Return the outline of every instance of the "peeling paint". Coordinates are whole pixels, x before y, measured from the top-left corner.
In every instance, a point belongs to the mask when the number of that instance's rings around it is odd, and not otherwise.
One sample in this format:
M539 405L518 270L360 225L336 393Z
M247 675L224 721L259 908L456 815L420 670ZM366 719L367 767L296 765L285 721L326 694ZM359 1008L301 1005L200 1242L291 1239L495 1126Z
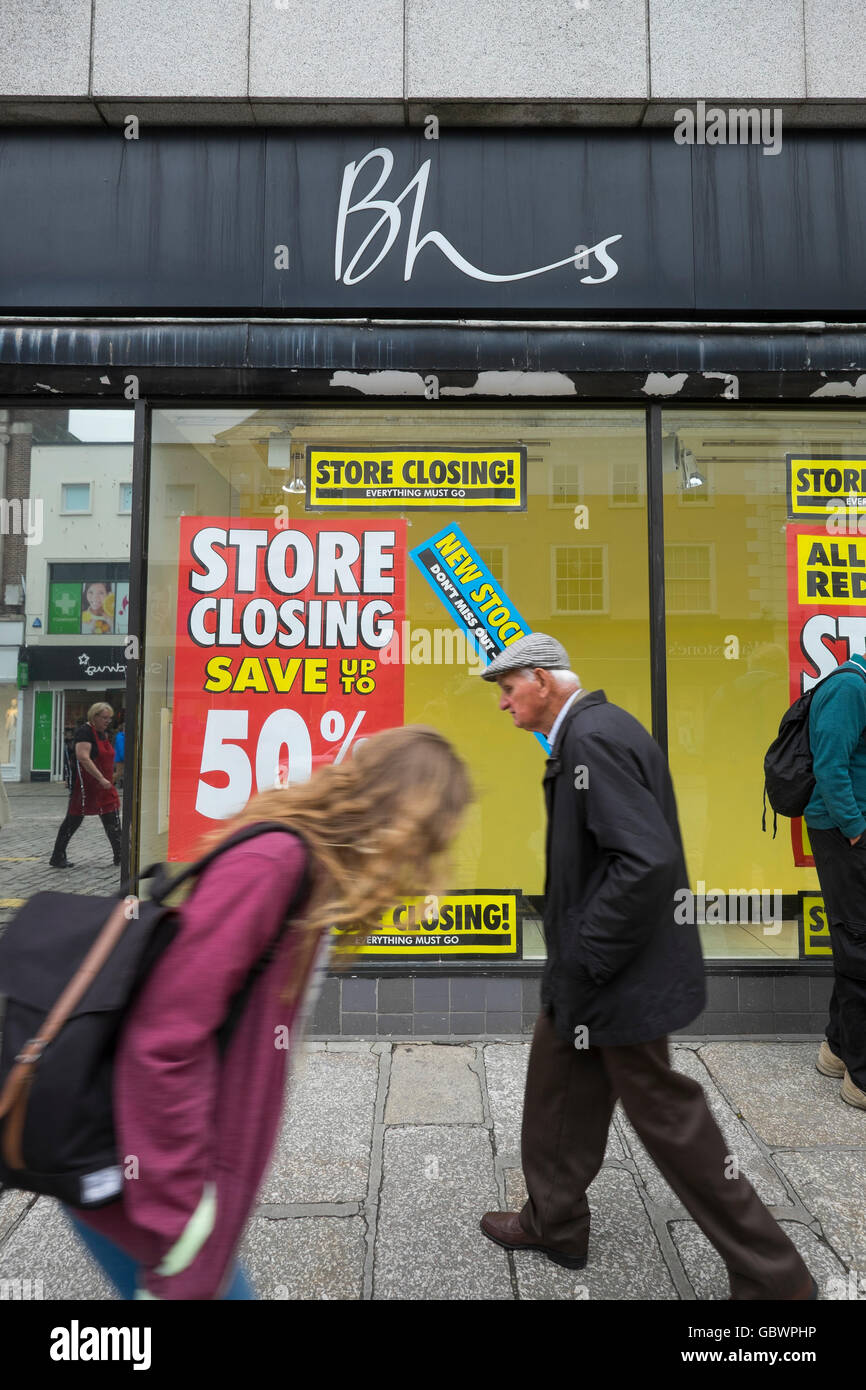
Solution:
M359 391L366 395L425 396L425 385L422 376L418 372L396 371L356 372L341 370L333 373L329 383L330 387L348 387Z
M677 394L682 388L688 378L688 373L677 373L670 376L660 372L650 372L641 390L644 394L658 396L671 396Z
M824 397L852 397L859 398L866 397L866 374L860 374L853 384L849 382L828 382L815 390L811 394L811 398Z
M37 388L45 390L55 394L61 394L60 389L44 383L36 382L35 385Z
M439 395L460 397L473 396L575 396L577 392L575 384L565 373L554 371L485 371L477 374L476 380L472 386L442 386ZM397 371L360 372L338 371L333 373L329 383L333 387L349 387L370 395L395 395L428 396L425 379L420 373Z
M440 396L463 396L480 395L491 396L575 396L577 392L575 383L566 374L556 371L523 372L519 371L483 371L478 374L475 384L467 387L455 386L444 386L440 388Z

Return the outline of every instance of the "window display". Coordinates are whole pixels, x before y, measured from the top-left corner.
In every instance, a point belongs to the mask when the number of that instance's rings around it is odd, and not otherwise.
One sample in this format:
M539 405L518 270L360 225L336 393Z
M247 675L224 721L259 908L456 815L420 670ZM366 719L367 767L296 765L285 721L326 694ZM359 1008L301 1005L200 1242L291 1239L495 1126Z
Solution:
M466 817L446 885L419 885L418 900L395 905L366 954L443 963L451 958L533 959L544 953L539 921L543 883L544 815L541 785L547 744L540 736L523 747L479 672L507 643L532 630L546 630L564 643L581 678L649 723L649 649L645 496L632 480L645 477L645 426L642 412L448 409L438 412L372 409L153 412L144 720L141 859L190 860L203 834L260 788L308 777L320 762L348 757L354 744L379 729L402 723L431 723L449 737L472 770L478 798ZM165 506L180 480L196 494L195 516ZM526 834L526 806L535 804L535 829Z

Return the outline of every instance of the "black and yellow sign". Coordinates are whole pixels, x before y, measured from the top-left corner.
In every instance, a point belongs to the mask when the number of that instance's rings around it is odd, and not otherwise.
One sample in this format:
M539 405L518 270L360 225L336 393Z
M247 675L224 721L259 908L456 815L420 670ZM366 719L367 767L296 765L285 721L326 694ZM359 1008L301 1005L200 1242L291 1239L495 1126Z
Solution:
M842 456L826 455L816 458L792 454L786 455L788 517L794 520L819 519L849 511L866 515L866 453L859 456Z
M374 933L361 950L364 954L410 956L419 959L441 956L518 956L520 944L519 891L507 890L503 892L482 891L413 898L398 904L383 915L381 931Z
M799 959L832 959L832 952L824 902L822 894L813 892L800 892L800 910L798 922L799 932Z
M866 605L866 536L847 537L839 540L827 534L797 533L797 602L803 606L831 602L847 605Z
M450 445L431 448L346 449L306 446L306 509L326 508L376 510L445 510L524 511L526 507L526 447L522 446L494 450Z

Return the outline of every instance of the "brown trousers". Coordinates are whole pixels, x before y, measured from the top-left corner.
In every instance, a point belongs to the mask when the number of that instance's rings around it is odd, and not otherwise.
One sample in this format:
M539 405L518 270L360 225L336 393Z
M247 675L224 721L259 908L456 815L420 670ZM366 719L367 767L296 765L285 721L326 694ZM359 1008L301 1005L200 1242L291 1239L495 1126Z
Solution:
M788 1299L808 1287L809 1273L800 1255L744 1176L726 1177L733 1157L709 1109L702 1087L693 1079L671 1068L667 1037L639 1045L578 1049L556 1036L550 1018L542 1013L535 1027L527 1077L522 1130L522 1161L529 1197L519 1216L523 1229L540 1242L577 1256L587 1252L591 1216L585 1192L602 1165L610 1122L617 1097L654 1163L726 1264L734 1300Z

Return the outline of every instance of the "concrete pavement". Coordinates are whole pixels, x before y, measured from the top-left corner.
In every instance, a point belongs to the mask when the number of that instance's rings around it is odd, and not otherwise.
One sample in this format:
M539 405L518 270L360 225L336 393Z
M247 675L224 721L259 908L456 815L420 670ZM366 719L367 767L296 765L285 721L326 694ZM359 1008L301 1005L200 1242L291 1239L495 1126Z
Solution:
M520 1207L525 1195L519 1155L520 1115L529 1044L513 1040L475 1043L310 1042L292 1093L271 1167L241 1253L261 1297L272 1300L711 1300L728 1298L723 1264L671 1193L618 1109L603 1167L589 1192L594 1221L586 1270L569 1273L536 1254L509 1255L483 1238L477 1224L486 1208ZM702 1082L736 1161L791 1236L818 1281L823 1299L866 1299L866 1114L842 1103L836 1083L816 1073L812 1042L677 1040L675 1065ZM51 1200L7 1192L0 1197L0 1298L28 1279L45 1299L107 1299L112 1293Z
M615 1114L604 1166L590 1190L593 1224L588 1267L577 1273L562 1270L537 1254L508 1255L482 1237L477 1224L486 1208L519 1208L526 1195L520 1165L520 1119L528 1043L509 1039L444 1042L310 1040L293 1089L274 1158L241 1252L261 1297L268 1299L702 1300L727 1298L727 1284L721 1262L654 1167L619 1109ZM866 1298L866 1114L842 1103L837 1085L814 1070L817 1041L676 1039L676 1066L702 1082L737 1163L788 1230L820 1284L822 1298ZM63 786L24 783L8 787L13 820L0 833L0 931L21 900L44 887L95 893L116 892L119 880L105 834L95 818L87 818L69 849L77 868L60 874L46 863L68 799ZM46 1299L107 1299L113 1295L52 1201L9 1192L0 1194L0 1299L33 1289Z

